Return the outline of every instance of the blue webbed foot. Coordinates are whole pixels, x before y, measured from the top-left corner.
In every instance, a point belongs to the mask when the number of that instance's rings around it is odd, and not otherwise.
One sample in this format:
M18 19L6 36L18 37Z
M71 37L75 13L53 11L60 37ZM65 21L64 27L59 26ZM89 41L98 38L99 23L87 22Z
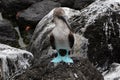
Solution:
M66 55L67 56L62 57L63 62L68 63L73 63L72 57L71 59L70 57Z
M69 57L68 52L68 50L65 51L67 51L65 56L61 56L59 52L57 54L59 55L50 62L57 63L58 63L62 61L66 63L73 63L73 61L71 57Z
M68 52L70 51L66 50L67 52L65 56L63 57L62 58L63 62L68 63L73 63L73 61L71 57L69 57Z
M56 63L58 63L62 61L62 59L60 55L58 55L58 56L51 61L51 62Z

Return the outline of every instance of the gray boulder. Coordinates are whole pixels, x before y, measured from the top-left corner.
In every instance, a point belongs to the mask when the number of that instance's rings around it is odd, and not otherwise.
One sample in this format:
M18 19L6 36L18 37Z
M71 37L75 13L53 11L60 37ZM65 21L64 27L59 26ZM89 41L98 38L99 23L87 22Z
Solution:
M104 77L105 80L119 80L120 78L120 74L119 76L120 70L120 64L116 63L112 63L108 71L107 71L103 73ZM114 75L114 76L113 77L113 75Z
M0 44L0 80L11 80L16 76L17 76L23 73L25 69L28 69L26 68L30 67L31 64L30 63L33 58L33 57L32 53L31 53L27 51L12 47L4 44Z
M95 1L96 0L75 0L73 8L76 9L80 10L86 7L91 4L91 3Z
M37 2L38 0L1 0L0 3L1 4L0 7L2 8L0 8L2 12L3 17L7 19L11 20L15 23L16 23L16 19L19 11L23 10L27 8L31 5ZM39 0L40 1L42 0Z
M2 19L4 20L0 20L0 43L2 43L13 46L18 47L19 46L18 41L18 36L16 31L12 25L8 20Z
M109 67L111 63L116 62L120 63L120 53L119 55L120 49L120 25L119 27L120 21L120 9L119 11L120 5L120 1L114 0L116 1L106 0L98 0L96 1L84 9L82 10L81 11L79 18L78 16L74 17L72 22L74 22L77 24L72 26L75 30L75 32L81 33L87 38L89 43L88 48L88 54L89 60L95 64L95 65L99 66L104 67L104 69L108 68L108 65Z
M73 8L74 2L76 1L72 0L55 0L60 3L61 3L61 6L64 7L68 7Z
M25 9L31 5L32 4L38 1L38 0L1 0L1 5L3 9L6 13L14 13L21 10ZM40 1L42 0L39 0Z

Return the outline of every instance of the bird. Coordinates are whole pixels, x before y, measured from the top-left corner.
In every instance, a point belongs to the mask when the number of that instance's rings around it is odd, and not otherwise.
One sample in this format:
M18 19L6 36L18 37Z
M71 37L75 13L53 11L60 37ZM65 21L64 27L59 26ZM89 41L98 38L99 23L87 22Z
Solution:
M61 8L55 8L55 10L53 12L53 21L55 24L55 28L51 31L50 38L50 43L53 49L57 51L57 56L54 58L53 59L51 62L56 63L62 62L69 63L73 63L73 61L71 57L69 55L72 48L74 44L74 37L73 33L74 34L69 23L68 22L66 18L67 17L64 10Z

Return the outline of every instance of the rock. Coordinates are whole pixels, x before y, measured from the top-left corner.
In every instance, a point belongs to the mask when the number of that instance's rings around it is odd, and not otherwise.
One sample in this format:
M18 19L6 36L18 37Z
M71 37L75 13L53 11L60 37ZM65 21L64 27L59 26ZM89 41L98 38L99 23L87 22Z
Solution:
M31 38L31 35L35 28L38 22L50 11L54 8L57 7L61 6L60 5L59 3L51 1L41 1L43 2L39 2L30 6L29 8L21 12L19 12L18 19L18 25L20 26L20 30L22 34L23 32L22 36L23 34L26 35L30 34L30 36L24 38L28 39L26 40L29 42ZM25 31L26 27L30 27L30 30L29 31Z
M38 0L1 0L2 7L6 13L11 14L9 13L14 13L27 8L32 4L37 2ZM40 1L42 0L39 0Z
M80 10L86 7L91 4L91 3L95 1L96 0L51 0L49 1L59 2L60 3L62 7L68 7L74 9ZM47 1L48 0L46 0L46 1Z
M105 80L119 80L120 78L120 74L119 76L120 72L120 64L116 63L112 63L108 71L106 71L103 73L104 77Z
M25 25L31 26L31 27L35 28L38 22L47 14L54 8L56 7L60 7L60 4L52 1L41 1L43 2L39 2L30 6L29 8L19 13L18 19L18 23L19 21L21 25L27 27Z
M68 7L73 8L74 2L76 1L72 0L59 0L57 1L62 4L60 5L63 7Z
M95 1L96 0L75 0L73 8L76 9L80 10L86 7L91 4L91 3Z
M95 65L99 66L104 67L105 70L111 63L116 62L120 63L120 53L119 55L120 49L120 18L120 14L119 10L120 6L120 1L118 0L99 0L97 1L96 1L87 7L83 9L79 15L81 16L78 16L74 17L72 22L75 22L77 26L73 26L73 27L75 31L76 32L84 34L84 35L88 40L89 43L88 48L88 54L89 60L95 64Z
M2 10L2 5L1 7L2 4L0 0L0 13Z
M1 71L2 66L0 62L0 80L2 80L2 75L1 74L3 73ZM1 62L1 61L0 61Z
M0 80L12 80L14 77L19 75L23 73L26 68L27 70L28 66L29 68L31 64L30 63L33 58L33 57L32 53L31 53L27 51L12 47L7 45L1 44L0 45L0 65L1 77L2 79Z
M0 20L0 43L2 43L13 46L18 47L19 46L18 41L18 37L17 33L11 23L7 20L3 19L4 20Z
M11 20L15 23L16 23L17 14L18 12L27 8L31 5L37 2L38 0L1 0L1 2L2 14L4 18ZM40 1L42 0L39 0Z
M43 57L39 63L41 64L36 65L28 70L23 74L15 79L18 80L30 80L28 79L37 80L104 80L102 75L95 69L87 59L79 58L73 58L74 62L74 64L71 64L69 65L65 63L60 63L55 66L54 65L54 64L50 62L52 58L49 55L49 57L48 56L44 57Z
M52 1L57 2L61 4L61 7L66 7L73 8L74 2L76 1L72 0L43 0L46 1Z

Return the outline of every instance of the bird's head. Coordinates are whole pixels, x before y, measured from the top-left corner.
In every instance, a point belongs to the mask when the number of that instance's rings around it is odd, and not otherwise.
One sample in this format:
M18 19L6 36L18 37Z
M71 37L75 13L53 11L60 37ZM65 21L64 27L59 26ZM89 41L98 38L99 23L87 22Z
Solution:
M65 11L61 8L55 8L54 12L53 13L53 17L58 17L65 16Z
M55 24L59 24L63 26L64 26L63 22L64 23L66 24L66 28L67 26L71 32L72 30L68 21L67 22L68 18L67 15L66 15L64 10L61 8L55 8L55 10L53 12L53 22L54 20ZM61 23L62 20L63 23Z

